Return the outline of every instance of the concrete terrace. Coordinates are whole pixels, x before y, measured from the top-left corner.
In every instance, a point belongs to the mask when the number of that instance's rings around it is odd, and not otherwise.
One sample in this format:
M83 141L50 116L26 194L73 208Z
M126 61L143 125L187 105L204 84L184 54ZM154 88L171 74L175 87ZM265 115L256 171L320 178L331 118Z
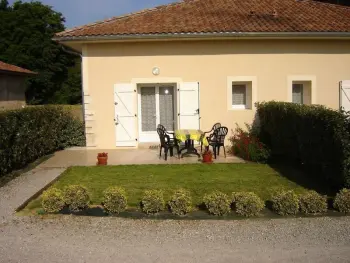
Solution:
M107 150L99 149L100 150L85 148L73 148L61 151L55 153L54 156L42 164L41 167L48 168L61 168L73 166L95 166L97 161L96 157L99 152L107 152L109 156L108 161L108 165L130 165L153 164L182 164L199 163L200 161L195 155L178 159L177 155L173 157L168 156L168 160L164 161L164 153L161 159L159 157L159 149L155 147L150 148L145 146L137 149L112 149ZM245 161L237 157L227 154L227 157L225 158L221 149L220 155L213 163L241 163Z

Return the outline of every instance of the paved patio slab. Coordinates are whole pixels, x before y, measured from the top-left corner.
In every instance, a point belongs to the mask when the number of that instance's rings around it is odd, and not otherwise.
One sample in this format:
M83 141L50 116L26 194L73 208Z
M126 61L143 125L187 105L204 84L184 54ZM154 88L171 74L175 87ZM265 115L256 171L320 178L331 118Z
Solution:
M136 149L125 149L101 150L82 148L73 148L58 152L57 151L52 158L41 164L41 167L51 168L77 166L95 166L97 161L96 157L99 152L108 152L109 157L108 162L109 165L130 165L153 164L180 164L199 163L198 157L194 156L181 158L168 156L168 160L164 161L164 156L160 159L158 149L146 149L142 148ZM245 161L237 157L228 155L225 159L222 153L214 162L217 163L241 163Z

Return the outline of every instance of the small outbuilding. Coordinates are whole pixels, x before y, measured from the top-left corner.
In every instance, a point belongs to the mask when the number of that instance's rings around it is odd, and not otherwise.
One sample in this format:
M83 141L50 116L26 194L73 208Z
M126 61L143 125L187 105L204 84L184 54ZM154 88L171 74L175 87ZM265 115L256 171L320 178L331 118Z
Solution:
M26 85L25 81L26 77L27 77L36 73L26 69L0 61L0 110L5 109L14 109L23 107L26 103L25 95Z

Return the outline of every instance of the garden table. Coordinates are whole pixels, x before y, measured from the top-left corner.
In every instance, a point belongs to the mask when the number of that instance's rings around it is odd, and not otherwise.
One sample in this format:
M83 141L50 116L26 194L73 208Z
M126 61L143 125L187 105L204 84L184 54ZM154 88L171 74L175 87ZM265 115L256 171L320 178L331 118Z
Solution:
M204 146L208 146L209 145L207 140L204 135L204 134L201 130L189 129L180 129L175 131L175 137L178 141L186 143L184 148L180 149L180 153L186 150L187 151L180 156L182 157L185 155L194 154L200 157L200 155L197 150L194 146L194 141L202 142Z

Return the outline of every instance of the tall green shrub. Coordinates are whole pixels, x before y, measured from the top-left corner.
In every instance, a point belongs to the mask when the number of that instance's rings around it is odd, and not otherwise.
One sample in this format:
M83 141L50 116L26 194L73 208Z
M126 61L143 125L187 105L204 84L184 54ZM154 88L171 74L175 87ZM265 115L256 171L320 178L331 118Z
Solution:
M85 143L84 130L84 126L82 122L72 116L72 114L58 106L41 106L37 107L31 107L17 110L0 112L0 177L16 169L22 168L27 164L43 156L53 152L59 150L72 146L83 146Z
M336 187L346 186L350 186L350 143L349 120L347 115L341 112L330 109L323 106L315 105L308 106L291 103L279 102L271 102L257 103L258 120L260 127L259 138L271 149L273 157L279 156L287 160L301 164L312 174L319 176L319 179L326 181Z

